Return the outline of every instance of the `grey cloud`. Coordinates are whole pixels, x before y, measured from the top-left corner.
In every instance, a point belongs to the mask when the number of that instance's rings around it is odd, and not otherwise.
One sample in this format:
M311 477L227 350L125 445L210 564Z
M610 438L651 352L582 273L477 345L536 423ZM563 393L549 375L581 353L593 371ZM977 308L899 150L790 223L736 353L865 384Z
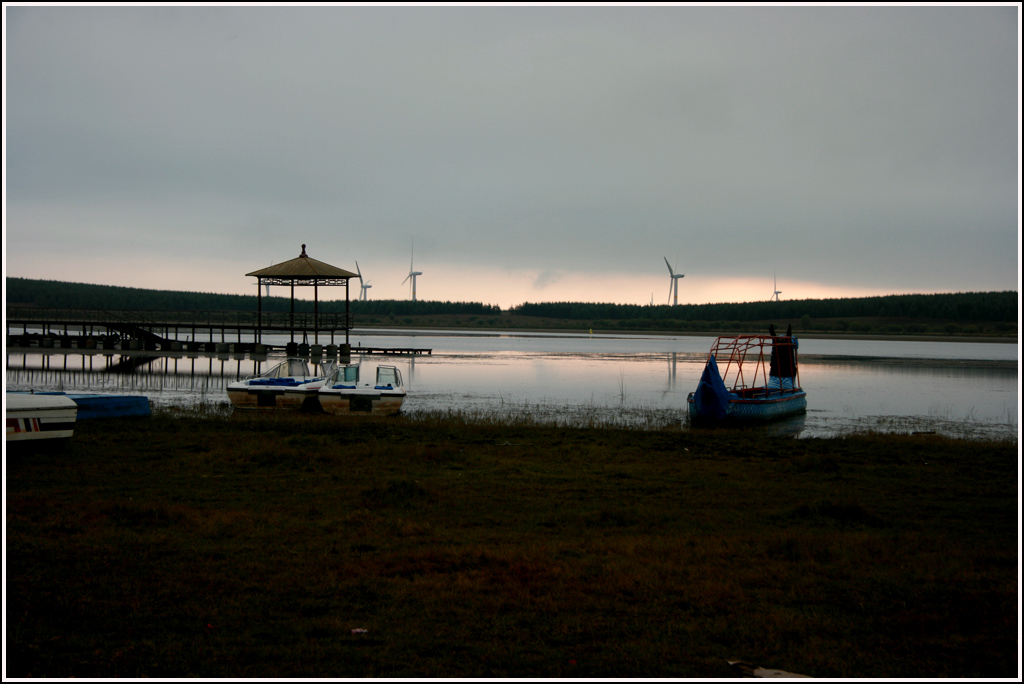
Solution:
M67 207L80 223L116 240L135 234L139 244L167 224L186 235L258 255L260 242L278 240L282 231L301 230L308 241L344 239L351 251L387 254L401 264L413 234L424 256L443 253L449 261L546 271L619 269L657 272L661 253L679 254L708 273L732 275L778 266L829 282L856 283L873 277L894 288L1010 288L1016 265L1006 256L1017 230L1017 8L998 7L902 7L390 8L25 7L8 9L8 166L9 238L19 242L41 222L47 206ZM971 268L955 282L941 276L965 264ZM78 241L73 225L53 226L51 230Z
M545 271L539 274L538 274L533 283L533 289L538 290L543 290L560 281L563 276L561 273L553 271Z

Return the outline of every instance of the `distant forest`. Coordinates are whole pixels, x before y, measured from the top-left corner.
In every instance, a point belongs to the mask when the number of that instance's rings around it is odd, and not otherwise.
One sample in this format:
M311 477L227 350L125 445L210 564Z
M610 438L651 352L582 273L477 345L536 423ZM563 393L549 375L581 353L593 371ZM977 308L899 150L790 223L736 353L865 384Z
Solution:
M672 319L686 321L730 320L739 321L755 321L779 319L799 319L806 315L815 318L915 318L997 322L1016 322L1018 317L1018 297L1015 291L1006 292L892 295L860 298L791 300L738 303L694 304L671 306L563 303L527 303L513 308L513 312L522 315L572 319L590 319L597 318L613 320L644 319L649 320Z
M350 309L359 325L495 325L499 323L516 327L556 328L563 327L626 330L744 330L762 322L793 323L797 330L878 333L972 333L1001 334L1016 333L1019 314L1018 292L1014 291L937 294L915 294L836 299L812 299L734 303L667 305L634 305L562 302L552 303L525 303L504 311L499 306L473 302L389 300L351 301ZM6 278L6 305L66 308L201 311L255 311L257 296L157 290L15 278ZM263 297L262 305L265 311L289 311L291 301L285 297ZM345 311L345 300L319 301L320 312L328 313ZM295 300L296 311L313 311L313 301ZM321 294L336 295L337 290L322 288Z
M235 295L179 291L171 291L17 278L6 278L6 301L8 306L27 305L50 308L151 310L168 311L256 311L258 298L254 295ZM375 315L449 315L453 314L500 315L502 310L498 306L472 302L452 302L389 300L350 301L350 309L354 314ZM320 291L319 311L326 313L345 312L345 300L336 298L341 288L322 287ZM291 305L289 297L272 296L262 298L262 308L266 311L288 312ZM297 300L294 305L297 312L311 312L315 309L313 300Z

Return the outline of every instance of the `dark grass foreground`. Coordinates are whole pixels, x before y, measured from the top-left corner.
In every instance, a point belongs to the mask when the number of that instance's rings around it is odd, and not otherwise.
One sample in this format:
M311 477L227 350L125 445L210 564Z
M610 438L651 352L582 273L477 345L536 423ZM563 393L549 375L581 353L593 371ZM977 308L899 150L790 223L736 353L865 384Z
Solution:
M323 415L248 415L200 418L161 414L147 420L82 422L63 451L40 454L9 453L6 468L6 675L12 677L729 677L729 659L821 677L1018 677L1018 469L1016 445L947 440L932 436L872 436L800 441L753 432L648 431L555 428L535 425L468 424L452 418L343 420Z

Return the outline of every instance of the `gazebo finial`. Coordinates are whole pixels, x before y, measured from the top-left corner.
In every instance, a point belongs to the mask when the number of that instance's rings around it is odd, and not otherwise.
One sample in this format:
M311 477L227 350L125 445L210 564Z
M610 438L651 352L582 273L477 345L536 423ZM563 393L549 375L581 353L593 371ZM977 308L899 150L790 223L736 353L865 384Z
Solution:
M308 256L306 253L306 245L302 243L302 250L300 256L300 258L308 258Z

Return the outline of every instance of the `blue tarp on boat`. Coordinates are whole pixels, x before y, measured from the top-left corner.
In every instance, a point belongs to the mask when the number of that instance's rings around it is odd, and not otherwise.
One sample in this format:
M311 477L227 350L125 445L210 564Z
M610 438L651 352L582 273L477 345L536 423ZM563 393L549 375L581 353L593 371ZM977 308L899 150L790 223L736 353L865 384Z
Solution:
M698 387L694 395L694 399L699 416L708 418L719 419L725 418L728 412L729 401L734 396L726 387L720 375L715 357L711 355L702 374Z

